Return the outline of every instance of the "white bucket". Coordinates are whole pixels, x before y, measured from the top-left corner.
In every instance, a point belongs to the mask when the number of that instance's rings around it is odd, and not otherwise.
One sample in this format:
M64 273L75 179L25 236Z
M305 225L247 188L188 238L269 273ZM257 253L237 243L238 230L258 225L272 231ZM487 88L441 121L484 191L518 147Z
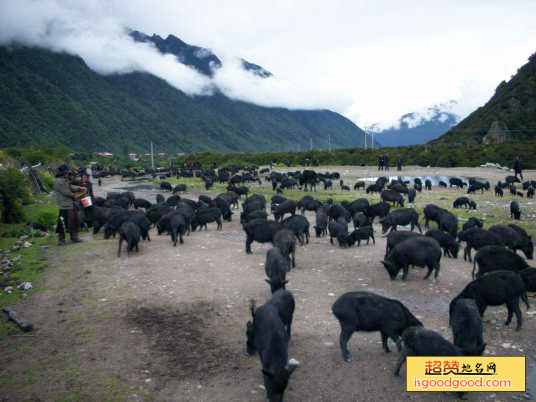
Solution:
M81 205L85 208L92 206L92 204L91 197L87 196L81 199L80 198Z

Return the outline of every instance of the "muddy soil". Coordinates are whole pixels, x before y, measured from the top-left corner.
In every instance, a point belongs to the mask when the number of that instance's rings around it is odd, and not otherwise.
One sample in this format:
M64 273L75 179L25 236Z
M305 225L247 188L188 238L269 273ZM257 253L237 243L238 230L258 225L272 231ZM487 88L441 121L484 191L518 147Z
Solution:
M251 256L244 253L244 235L235 212L233 223L224 222L223 231L216 231L216 224L209 224L208 231L196 232L185 238L185 244L173 247L169 237L151 233L152 242L142 242L139 252L117 258L117 240L103 240L101 235L83 234L84 243L49 250L50 267L39 285L40 291L16 307L20 314L34 323L36 330L31 337L9 337L0 347L0 401L45 401L68 400L97 401L145 400L168 401L262 401L264 396L259 358L245 355L245 330L251 298L261 304L271 295L264 279L264 259L269 246L253 243ZM350 364L342 361L338 344L339 326L331 312L331 306L338 296L351 290L367 290L401 300L425 325L451 339L448 323L448 303L470 281L472 265L460 259L443 258L438 280L424 280L424 269L411 269L407 281L391 281L381 263L385 250L385 239L380 235L381 227L375 224L376 243L345 249L329 244L329 238L311 238L310 243L299 247L296 255L297 267L289 273L287 288L293 292L296 300L292 339L289 346L289 355L302 363L292 376L286 395L287 401L331 401L456 400L455 395L405 392L405 368L400 379L392 376L398 354L394 345L390 354L383 352L379 333L355 333L349 343L354 359ZM516 332L513 325L505 328L506 307L489 307L484 318L484 338L488 345L485 355L510 356L527 356L527 368L531 371L536 361L536 346L533 335L536 328L535 311L523 308L523 330ZM506 174L492 169L434 169L441 174L485 177L494 182ZM339 170L346 181L378 174L374 168L323 167L319 170ZM529 393L474 393L467 397L472 400L497 400L530 399ZM96 188L98 194L129 186L116 179L105 179L103 187ZM145 186L135 188L137 196L153 200L158 191ZM442 190L437 196L452 199L462 194L454 190ZM423 174L421 169L407 168L403 175ZM196 198L199 193L187 193L185 197ZM314 222L314 215L307 213L310 222Z

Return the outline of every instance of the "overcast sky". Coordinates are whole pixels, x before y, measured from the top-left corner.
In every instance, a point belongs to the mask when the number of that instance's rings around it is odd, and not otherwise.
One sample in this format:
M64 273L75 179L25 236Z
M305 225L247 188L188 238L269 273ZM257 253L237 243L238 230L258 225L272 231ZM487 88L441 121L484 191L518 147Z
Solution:
M82 55L90 67L101 73L145 70L160 76L189 94L206 94L217 84L230 96L264 105L297 108L327 108L341 113L363 127L376 123L386 127L404 113L423 110L430 106L455 100L454 112L463 117L487 101L502 80L508 80L536 49L536 0L500 1L496 0L402 1L393 0L355 1L280 0L264 1L217 1L75 0L71 1L53 0L0 0L0 42L6 43L13 39ZM212 81L177 63L171 58L158 55L151 47L132 43L122 32L125 26L150 34L156 33L164 37L171 33L191 44L211 48L224 62L224 67ZM239 70L234 57L242 57L271 71L276 77L263 81Z

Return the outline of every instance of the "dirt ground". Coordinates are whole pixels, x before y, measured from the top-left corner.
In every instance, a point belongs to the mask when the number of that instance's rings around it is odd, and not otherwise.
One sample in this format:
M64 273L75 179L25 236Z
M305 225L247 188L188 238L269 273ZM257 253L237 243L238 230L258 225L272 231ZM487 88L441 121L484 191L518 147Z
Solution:
M20 314L34 323L36 330L28 336L12 336L0 345L0 401L264 401L259 358L245 355L245 326L249 316L249 301L254 298L261 305L270 295L264 272L265 255L270 246L252 243L253 254L245 255L244 238L236 210L233 221L224 223L222 232L210 223L208 231L196 232L185 238L185 244L173 247L170 238L151 231L151 242L142 242L139 253L117 255L117 242L83 233L84 243L49 249L49 268L38 286L41 290L15 308ZM288 288L296 298L292 341L289 346L289 356L302 363L292 376L285 395L287 401L331 401L456 400L454 396L442 393L405 393L405 368L400 378L392 377L398 354L395 347L390 355L383 352L379 333L355 333L348 345L355 359L350 363L343 362L338 345L339 325L331 313L331 306L338 296L348 291L367 290L400 300L428 327L451 339L448 323L448 303L471 279L472 264L456 259L442 258L439 280L423 280L424 270L411 269L407 281L391 281L381 263L386 249L380 226L375 224L376 244L344 249L329 244L329 238L311 238L310 244L297 248L297 266L288 276ZM536 307L527 311L523 305L523 328L519 333L504 325L506 307L489 307L484 318L485 355L526 356L529 385L526 393L472 393L469 400L493 400L531 399L530 386L536 364L536 346L534 339ZM456 169L427 169L426 175L460 175L484 177L494 183L507 174L497 170L460 168ZM347 182L353 183L357 178L375 176L378 172L373 168L321 167L317 171L340 171ZM424 197L418 194L417 204L421 207L435 198L449 204L461 191L436 189ZM115 178L105 180L97 195L126 185ZM511 199L506 195L503 200L493 202L488 209L502 211ZM136 191L137 196L154 201L155 190ZM422 169L406 168L403 175L424 174ZM487 213L483 197L478 204L484 205L475 216ZM521 205L528 210L535 207L525 199ZM186 193L186 197L197 198L198 193ZM536 178L535 172L526 172L527 177ZM309 221L314 225L314 216L308 212ZM361 198L363 191L351 194Z

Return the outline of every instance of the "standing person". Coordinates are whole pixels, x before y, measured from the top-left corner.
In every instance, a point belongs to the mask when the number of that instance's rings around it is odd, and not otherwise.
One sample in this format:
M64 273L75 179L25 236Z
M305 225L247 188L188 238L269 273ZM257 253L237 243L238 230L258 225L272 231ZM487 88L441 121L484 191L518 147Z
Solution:
M515 175L516 179L519 173L519 175L521 180L523 180L522 169L522 164L518 156L517 155L513 165L513 166L515 173Z
M378 170L382 170L383 168L383 158L382 156L378 156Z
M69 171L68 166L64 164L59 167L54 182L53 188L56 194L56 199L59 210L58 220L56 230L58 234L59 245L65 245L65 232L69 232L71 240L74 243L82 242L81 241L78 234L79 228L77 212L74 205L75 199L75 192L84 191L82 187L71 185L69 175Z
M400 171L402 170L402 159L400 155L397 158L397 170Z
M389 167L388 156L386 153L383 158L384 170L389 170Z

